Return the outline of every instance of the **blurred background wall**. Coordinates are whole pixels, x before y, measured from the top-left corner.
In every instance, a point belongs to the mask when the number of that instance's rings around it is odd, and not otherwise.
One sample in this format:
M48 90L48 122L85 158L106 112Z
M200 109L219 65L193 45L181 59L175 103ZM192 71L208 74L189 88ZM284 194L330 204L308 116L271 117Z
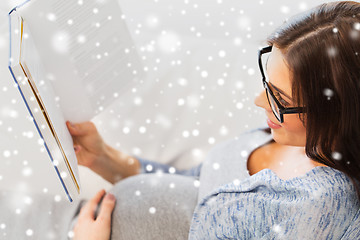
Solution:
M170 163L180 168L187 168L195 165L204 160L208 150L221 141L235 137L249 129L266 125L264 111L253 104L254 98L262 89L260 74L257 65L257 50L266 44L266 36L289 17L326 1L316 0L291 1L283 0L258 0L252 1L230 0L118 0L132 36L142 58L147 77L127 95L122 96L101 114L92 120L107 143L124 152L165 163ZM22 2L18 0L1 0L0 7L0 189L13 189L25 192L39 192L56 195L57 199L65 199L65 195L48 156L39 142L39 136L7 68L8 58L8 23L7 14L11 8ZM79 167L82 189L81 197L90 197L101 188L110 189L110 184L87 169Z

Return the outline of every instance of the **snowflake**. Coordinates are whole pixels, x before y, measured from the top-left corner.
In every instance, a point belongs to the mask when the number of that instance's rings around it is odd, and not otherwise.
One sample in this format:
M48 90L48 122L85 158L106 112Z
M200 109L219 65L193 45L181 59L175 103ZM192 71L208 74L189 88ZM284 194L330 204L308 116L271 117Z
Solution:
M188 96L186 100L187 104L188 107L191 108L195 108L199 106L200 102L199 98L201 98L197 95L192 95Z
M234 179L233 182L234 185L236 186L240 185L240 180L238 179Z
M24 203L28 205L31 205L33 202L32 198L28 196L27 195L24 199Z
M194 129L192 132L193 137L194 136L198 136L199 134L199 130L198 129Z
M69 231L67 235L69 238L73 238L74 236L74 232L73 231Z
M57 202L60 202L62 198L61 197L60 195L55 195L54 199L56 203Z
M142 134L146 133L146 127L142 126L139 128L139 132Z
M58 31L60 32L55 33L52 38L52 45L53 49L59 53L64 53L68 52L69 48L70 36L67 32L63 31Z
M182 98L180 98L180 100L179 98L177 102L178 106L183 106L185 104L185 100Z
M129 165L133 165L135 163L135 159L131 157L128 159L127 160L127 164ZM139 148L137 152L141 152L141 151Z
M165 53L171 53L176 51L181 44L180 38L177 33L170 31L169 32L163 31L160 36L159 35L157 41L159 50L160 50Z
M67 173L65 172L61 172L60 175L62 178L66 178L67 177Z
M158 27L159 23L159 20L157 16L148 16L146 19L146 25L150 28L154 28Z
M352 30L351 32L350 30L350 37L354 40L358 40L360 35L359 31Z
M194 180L194 185L197 189L200 185L200 181L198 180Z
M11 156L11 152L9 150L5 150L3 153L3 155L6 159L7 158Z
M307 3L303 2L302 1L299 5L299 9L302 11L304 11L308 8Z
M217 82L219 86L223 86L225 82L225 80L221 78L220 79L219 78Z
M245 84L241 81L237 81L236 84L236 88L240 90L241 89L243 89L244 85Z
M353 24L355 25L353 26L355 30L356 30L360 31L360 23L358 22Z
M210 144L214 144L216 140L214 139L216 138L210 137L208 140L209 145Z
M248 73L250 76L255 74L255 70L253 68L249 68L248 71Z
M240 154L241 154L242 157L247 157L248 156L248 152L246 150L242 150Z
M48 13L46 16L47 19L52 22L56 21L56 19L57 19L55 14L53 13Z
M218 54L220 58L224 58L226 56L226 52L223 50L222 50L218 52Z
M33 172L31 168L29 167L27 167L23 169L22 172L23 176L27 177L33 174L31 173Z
M156 212L156 208L155 207L151 207L150 206L149 211L151 214L155 214Z
M26 232L27 237L28 236L32 236L33 234L33 230L31 229L27 229Z
M124 127L122 130L124 134L128 134L130 132L130 128L128 127Z
M337 49L334 47L329 47L328 49L327 47L327 52L329 57L335 57L337 54Z
M153 166L151 164L147 164L149 165L146 165L146 170L149 171L149 172L153 170Z
M334 94L333 90L329 89L330 88L325 88L323 91L323 93L327 98L329 101L331 98Z
M201 73L201 77L206 78L208 77L208 72L206 71L202 71Z
M198 157L199 158L203 156L204 154L202 150L196 148L192 150L192 154L194 157Z
M183 131L182 135L184 138L188 138L190 135L189 131Z
M86 41L86 36L81 34L81 36L80 34L77 38L77 42L81 44L85 43Z
M332 158L336 160L341 160L342 158L342 154L338 152L336 152L336 151L332 153Z
M212 165L214 170L218 170L220 168L220 164L218 163L213 163L213 165Z
M226 136L224 135L227 135L229 131L228 130L225 126L221 126L220 131L219 129L220 135Z
M238 109L242 109L243 107L243 103L239 102L236 104L236 106Z
M279 225L275 224L273 227L274 232L278 233L281 232L281 227Z

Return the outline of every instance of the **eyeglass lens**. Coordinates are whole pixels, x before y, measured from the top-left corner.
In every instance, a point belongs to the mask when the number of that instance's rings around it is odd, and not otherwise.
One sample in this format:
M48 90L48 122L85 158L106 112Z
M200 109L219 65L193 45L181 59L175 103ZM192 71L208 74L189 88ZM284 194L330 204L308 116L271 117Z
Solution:
M268 59L270 55L270 51L269 53L265 53L261 55L261 61L264 74L266 81L268 82L269 80L267 72L267 67L266 67L268 60Z
M278 107L278 106L270 93L268 84L266 85L268 86L265 86L267 98L273 112L276 118L280 121L280 111ZM261 55L261 61L264 74L265 78L265 80L267 83L269 82L269 78L267 72L267 67L266 67L268 59L270 55L270 53L266 53Z
M280 111L277 104L276 103L269 91L267 87L266 89L266 92L268 100L269 103L274 114L276 118L280 121L281 117L280 119Z

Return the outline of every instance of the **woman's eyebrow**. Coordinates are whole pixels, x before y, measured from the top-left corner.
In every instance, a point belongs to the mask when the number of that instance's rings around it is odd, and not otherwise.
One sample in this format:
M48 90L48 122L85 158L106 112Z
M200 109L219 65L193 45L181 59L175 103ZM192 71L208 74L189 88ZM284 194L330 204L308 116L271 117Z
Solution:
M267 82L277 91L285 96L292 101L292 98L289 96L283 91L275 86L269 81ZM267 71L267 67L269 58L268 57L266 61L265 68L266 70L264 71Z
M285 96L291 100L293 99L285 93L285 92L278 88L270 82L268 82L274 89Z

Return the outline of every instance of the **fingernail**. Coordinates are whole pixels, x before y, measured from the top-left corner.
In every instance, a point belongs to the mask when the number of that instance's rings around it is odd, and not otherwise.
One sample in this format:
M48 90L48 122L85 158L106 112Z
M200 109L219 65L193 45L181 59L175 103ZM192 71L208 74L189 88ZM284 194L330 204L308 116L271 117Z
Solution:
M73 123L69 121L69 123L72 128L76 128L76 127Z
M115 196L113 194L109 193L107 193L105 197L105 199L113 201L115 201Z

